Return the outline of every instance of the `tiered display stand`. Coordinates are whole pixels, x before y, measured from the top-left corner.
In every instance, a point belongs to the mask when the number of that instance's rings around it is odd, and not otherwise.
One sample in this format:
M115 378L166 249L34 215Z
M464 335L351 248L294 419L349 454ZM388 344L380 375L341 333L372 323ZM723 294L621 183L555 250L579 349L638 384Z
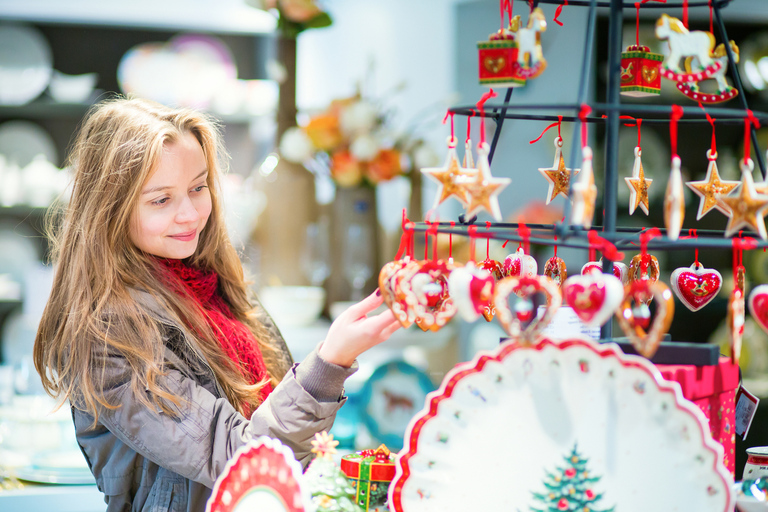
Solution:
M643 123L670 123L671 107L667 105L647 104L625 104L620 101L620 61L622 50L623 9L635 9L635 3L618 0L569 0L566 5L589 7L588 22L577 96L578 102L574 104L557 104L519 105L512 102L513 88L508 88L500 104L485 103L485 116L496 120L496 128L491 141L489 160L492 159L506 120L531 120L557 122L559 113L573 112L573 115L562 115L562 121L576 123L575 130L580 131L582 121L578 115L583 105L587 104L587 83L591 73L590 66L594 43L597 11L599 7L609 7L608 62L607 96L604 103L590 103L591 115L585 119L587 123L605 123L605 170L603 196L603 225L591 227L600 231L600 235L621 250L638 245L640 228L616 226L618 182L618 135L621 115L628 115L641 118ZM697 105L684 107L680 123L707 123L707 113L721 124L743 125L748 115L748 107L742 84L731 48L726 44L730 76L739 95L730 102L739 102L740 108L707 107L706 112ZM588 249L587 229L571 225L571 203L566 200L563 221L552 225L526 224L530 231L529 241L534 244L551 245ZM647 246L649 251L684 250L712 248L726 249L732 247L732 240L723 237L723 232L714 230L697 230L697 238L671 240L660 226L662 236L652 239ZM490 228L479 228L476 235L488 238L523 242L516 223L493 223ZM688 1L688 8L712 8L719 39L724 42L730 41L720 12L732 0ZM468 236L469 227L475 219L466 219L462 216L453 227L448 221L439 223L437 232ZM661 3L651 2L641 4L643 9L662 9L673 12L683 7L683 1ZM467 116L476 114L476 106L453 107L450 112L459 115ZM759 151L755 151L757 164L765 180L766 164ZM602 331L602 339L612 339L611 322L607 322ZM569 169L578 167L578 151L571 151ZM564 0L534 0L533 4L565 4ZM768 113L752 112L761 123L768 123ZM606 257L603 261L604 272L611 272L614 263ZM425 223L416 223L414 230L424 232L431 227ZM751 141L754 148L758 148L755 130L751 127ZM768 242L759 240L756 247L768 247ZM547 80L545 75L537 80Z

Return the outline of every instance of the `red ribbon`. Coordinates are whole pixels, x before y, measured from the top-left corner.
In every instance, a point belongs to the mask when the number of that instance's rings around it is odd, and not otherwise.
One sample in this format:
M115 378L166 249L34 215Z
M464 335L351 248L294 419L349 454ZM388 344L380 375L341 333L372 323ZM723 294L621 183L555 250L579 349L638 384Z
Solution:
M583 104L580 109L579 116L581 123L582 149L587 146L587 137L588 133L587 126L587 117L592 110L589 105Z
M641 245L641 272L647 272L648 265L650 262L650 257L647 253L647 248L649 240L655 237L661 236L661 233L659 229L655 227L644 231L640 233L639 237Z
M683 116L683 108L678 105L671 105L672 114L671 112L670 131L670 136L672 151L672 159L679 157L677 151L677 136L678 132L677 127L678 120Z
M739 267L743 267L743 250L751 250L757 247L757 243L754 238L748 237L741 238L741 232L738 238L732 238L733 254L733 274L734 282L738 287L738 271Z
M532 144L538 142L549 129L557 125L558 131L558 137L561 138L561 129L562 115L558 115L558 121L551 124L544 129L540 135L540 136L533 140L529 141L529 144Z
M452 260L452 238L453 234L451 231L449 234L449 260ZM455 221L450 221L450 225L452 229L455 227Z
M685 237L680 237L680 239L698 239L696 229L689 229L689 235ZM697 266L699 265L699 258L698 260L699 250L697 246L695 249L695 260L694 265Z
M480 137L480 144L483 144L485 141L485 125L484 120L485 116L484 109L484 103L489 99L498 95L491 89L483 95L476 105L480 113L481 118Z
M486 228L488 231L486 249L486 259L490 259L489 251L490 241L490 233L491 223L492 222L486 221Z
M475 114L475 113L474 109L470 109L470 114L467 118L467 126L465 144L469 142L470 141L471 127L471 119Z
M505 11L508 16L510 24L511 23L512 17L512 0L500 0L500 9L501 27L502 31L504 28L504 19Z
M555 14L553 20L556 23L560 26L563 26L563 23L558 20L558 18L562 11L563 7L568 5L568 0L564 0L564 3L558 6L555 12Z
M701 109L704 110L706 118L711 125L712 128L711 153L713 157L716 153L716 142L715 127L715 123L716 119L711 117L706 111L703 106L701 102L698 103Z
M682 22L686 29L688 28L688 0L683 0L683 18Z
M754 128L759 128L760 124L757 118L753 114L752 110L747 110L747 116L745 119L745 125L744 148L744 163L746 164L750 157L751 140L751 129L754 124Z
M451 133L451 142L455 147L456 140L455 136L454 121L454 113L449 111L448 111L445 116L442 122L443 122L444 125L449 116L450 116L451 129L450 135Z
M438 259L437 255L437 239L439 222L436 221L430 225L428 232L432 237L433 251L432 260L435 261Z
M475 256L475 239L476 235L477 227L476 225L471 225L468 227L469 243L469 253L470 261L474 262L476 261Z
M588 239L590 251L600 250L603 255L608 259L612 261L622 261L624 258L624 253L617 250L616 246L612 243L598 235L597 231L591 229L588 233ZM594 262L595 256L591 254L590 259Z
M524 250L525 254L529 254L530 243L529 242L531 232L524 222L519 222L518 232L522 240Z

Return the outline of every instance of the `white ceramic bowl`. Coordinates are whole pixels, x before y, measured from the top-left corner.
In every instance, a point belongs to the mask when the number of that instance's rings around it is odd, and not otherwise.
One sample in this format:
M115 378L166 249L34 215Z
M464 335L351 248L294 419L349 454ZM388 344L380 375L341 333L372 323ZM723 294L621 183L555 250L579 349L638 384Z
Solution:
M272 286L262 288L259 297L262 303L274 320L278 327L289 326L303 326L310 325L318 319L322 311L325 301L325 291L322 287L304 286Z
M63 103L81 103L86 101L92 93L96 85L98 78L98 73L90 73L75 75L68 75L55 70L49 84L49 92L51 96L56 102Z

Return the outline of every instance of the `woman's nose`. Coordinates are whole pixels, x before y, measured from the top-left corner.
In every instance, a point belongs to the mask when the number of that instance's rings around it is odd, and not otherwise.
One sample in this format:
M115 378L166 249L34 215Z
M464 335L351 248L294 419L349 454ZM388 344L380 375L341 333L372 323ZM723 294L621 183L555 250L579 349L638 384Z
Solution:
M189 197L185 197L182 201L178 210L176 214L176 222L181 223L185 223L197 221L199 218L199 214L192 201Z

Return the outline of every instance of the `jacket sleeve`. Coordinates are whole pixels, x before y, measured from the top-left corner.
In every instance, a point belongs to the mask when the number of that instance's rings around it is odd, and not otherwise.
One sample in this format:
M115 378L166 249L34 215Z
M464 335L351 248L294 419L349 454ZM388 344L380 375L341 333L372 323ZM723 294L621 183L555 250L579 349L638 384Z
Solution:
M281 382L248 420L236 411L226 398L219 398L177 370L170 370L162 382L168 390L181 398L177 417L150 410L134 396L129 382L124 381L108 391L107 398L113 403L119 403L119 408L100 410L99 421L124 443L148 459L185 477L211 487L237 449L253 438L264 435L276 438L293 450L298 460L305 465L309 462L310 442L316 432L331 429L336 413L346 400L343 396L343 381L357 370L357 363L350 369L328 363L321 359L315 350L300 364L293 367Z

